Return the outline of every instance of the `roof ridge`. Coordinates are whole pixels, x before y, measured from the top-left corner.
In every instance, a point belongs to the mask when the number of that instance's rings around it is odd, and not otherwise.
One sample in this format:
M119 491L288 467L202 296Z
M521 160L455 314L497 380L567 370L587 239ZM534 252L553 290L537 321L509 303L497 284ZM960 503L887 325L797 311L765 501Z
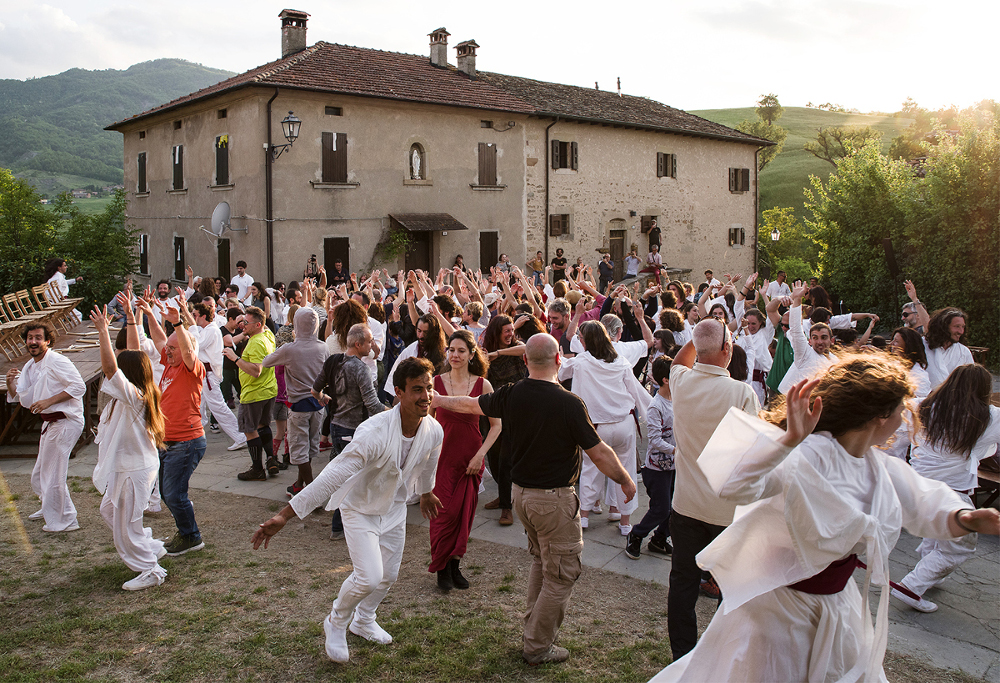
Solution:
M287 57L272 63L276 67L267 71L262 71L253 77L249 82L260 82L272 76L285 70L306 59L319 51L319 48L325 41L318 41L317 43Z

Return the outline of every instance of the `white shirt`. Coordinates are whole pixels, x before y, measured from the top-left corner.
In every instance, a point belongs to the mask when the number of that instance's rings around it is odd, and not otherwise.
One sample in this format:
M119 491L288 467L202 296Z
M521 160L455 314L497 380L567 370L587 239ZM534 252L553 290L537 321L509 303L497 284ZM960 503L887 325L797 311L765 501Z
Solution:
M86 394L86 386L79 372L71 361L50 348L39 361L31 359L25 363L16 382L17 391L13 399L7 394L9 403L19 402L26 409L38 401L48 399L64 391L70 395L70 399L51 405L46 409L46 413L62 412L70 420L84 425L84 417L82 397Z
M158 449L146 430L145 404L138 388L127 379L119 368L115 375L104 380L101 390L113 399L105 407L100 419L96 441L99 445L98 461L92 477L95 487L103 494L114 473L144 471L159 468Z
M925 442L925 434L923 430L916 438L916 446L913 450L910 464L916 472L925 477L943 482L955 491L968 491L976 488L978 481L977 469L981 460L994 454L1000 444L1000 407L990 405L989 410L989 423L972 450L971 456L933 447Z
M789 331L788 338L792 346L794 357L793 363L786 373L779 385L779 391L786 394L788 389L802 379L815 376L823 370L837 362L837 357L832 353L820 354L813 350L803 332L802 317L802 308L800 304L789 309Z
M63 297L67 297L69 293L69 285L76 284L76 279L67 279L63 273L57 270L56 272L48 281L48 283L55 282L59 291Z
M642 358L647 355L649 348L644 340L624 342L619 340L611 343L618 354L618 361L625 363L631 368ZM570 351L575 354L582 354L585 350L582 342L577 334L571 339L570 346Z
M239 287L238 298L241 302L247 303L248 293L249 286L254 283L254 278L246 273L242 276L237 275L231 279L230 284L235 285Z
M786 297L791 295L791 291L789 285L785 282L772 281L770 282L766 291L766 296L770 299L777 297Z
M396 368L400 362L408 358L417 357L417 350L419 342L415 341L403 349L400 353L391 369L387 374L386 380L384 384L384 391L391 396L395 395L393 384L393 375Z
M178 310L179 307L174 297L169 297L166 299L160 299L158 296L155 300L167 308ZM163 317L155 303L151 306L153 315L157 322L162 326L163 324Z
M211 366L213 374L217 377L222 377L223 359L223 339L220 328L214 324L210 323L204 327L196 326L189 328L189 332L194 336L198 343L198 356L202 363Z
M960 343L953 343L946 349L941 347L931 350L925 337L924 342L928 365L927 370L932 388L935 388L945 381L954 369L962 365L975 363L969 348Z
M573 392L586 404L589 415L594 424L618 423L629 418L630 411L634 408L644 422L651 398L635 378L630 365L617 361L609 363L596 358L586 350L574 357L563 360L559 368L559 381L573 378Z

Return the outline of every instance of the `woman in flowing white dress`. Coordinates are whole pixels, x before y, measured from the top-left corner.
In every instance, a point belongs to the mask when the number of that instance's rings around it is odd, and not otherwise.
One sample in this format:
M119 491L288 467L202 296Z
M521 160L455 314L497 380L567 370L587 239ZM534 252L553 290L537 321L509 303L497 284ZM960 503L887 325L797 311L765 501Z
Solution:
M733 411L722 421L698 462L721 497L740 503L734 522L697 557L700 567L712 572L722 589L723 602L695 649L659 673L652 681L886 681L882 666L888 631L889 554L903 526L916 535L939 539L957 538L971 531L1000 534L1000 513L994 510L971 510L948 486L922 477L901 461L872 447L887 440L900 425L904 399L914 393L906 365L883 355L851 355L840 360L816 380L800 382L765 417L785 430ZM871 583L882 588L874 628L867 599ZM861 553L868 563L862 591L851 578Z

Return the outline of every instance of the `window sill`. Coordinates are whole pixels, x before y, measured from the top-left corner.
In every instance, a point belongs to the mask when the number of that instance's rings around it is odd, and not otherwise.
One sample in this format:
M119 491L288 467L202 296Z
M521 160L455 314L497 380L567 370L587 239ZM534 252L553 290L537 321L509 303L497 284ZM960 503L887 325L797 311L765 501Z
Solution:
M188 190L187 188L183 188L181 189L177 189L167 190L166 192L169 194L187 194Z
M336 182L328 182L310 181L310 183L314 189L352 189L357 187L361 184L358 182L346 182L342 183Z
M741 195L746 194L747 194L748 190L740 191L734 190L730 190L731 194Z
M579 170L566 167L561 167L553 170L556 175L577 174Z
M147 189L147 191L141 192L137 192L133 193L136 198L144 198L149 197L150 193Z
M432 186L434 182L430 179L403 179L403 186Z
M234 184L230 183L229 184L215 185L209 185L208 188L214 192L221 191L226 191L234 189Z
M504 190L508 186L504 185L488 185L470 184L470 188L475 191L500 191Z

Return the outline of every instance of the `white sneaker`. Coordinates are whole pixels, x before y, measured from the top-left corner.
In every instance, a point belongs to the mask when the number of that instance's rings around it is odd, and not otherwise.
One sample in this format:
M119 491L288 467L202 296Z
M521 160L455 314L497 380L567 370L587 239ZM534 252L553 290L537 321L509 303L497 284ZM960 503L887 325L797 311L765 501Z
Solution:
M620 532L622 536L628 536L631 532L633 528L632 524L624 525L619 524Z
M39 508L39 510L27 516L29 520L37 520L43 518L43 510Z
M593 514L599 515L604 513L603 512L602 508L599 502L592 507L591 512Z
M75 521L64 529L53 529L46 525L41 528L45 532L55 533L62 532L69 532L79 530L80 526L78 522Z
M914 599L895 588L891 588L891 595L913 608L921 612L928 613L935 612L938 608L937 604L922 598Z
M226 449L229 451L236 451L241 450L247 447L247 441L245 438L235 442Z
M585 530L589 528L589 522L588 517L585 517L581 516L581 528Z
M607 522L617 522L621 520L621 514L617 512L608 513Z
M154 504L149 504L146 509L146 512L153 513L159 513L163 510L159 503Z
M122 586L123 589L129 591L137 591L160 585L164 582L164 578L158 576L151 570L147 570L128 582L125 582Z
M392 644L392 636L378 625L375 621L368 624L361 624L355 620L350 624L349 628L350 632L369 641L385 645Z
M341 663L345 663L349 661L349 652L346 637L346 630L334 626L330 615L328 614L324 621L325 643L325 648L328 658L335 662Z

